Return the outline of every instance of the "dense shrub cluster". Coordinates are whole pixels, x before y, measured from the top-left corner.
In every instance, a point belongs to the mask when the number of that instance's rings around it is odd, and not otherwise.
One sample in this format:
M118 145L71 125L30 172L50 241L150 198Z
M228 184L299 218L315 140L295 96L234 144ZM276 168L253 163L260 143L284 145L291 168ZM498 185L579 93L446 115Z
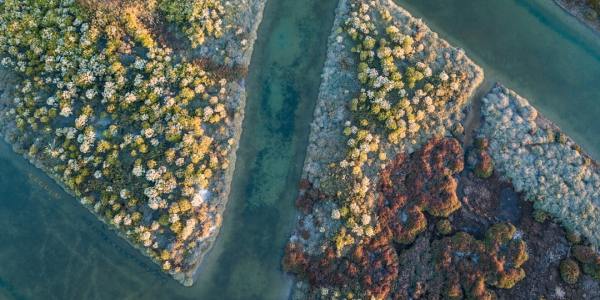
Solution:
M186 1L158 0L158 7L168 21L175 23L186 35L191 42L193 48L203 44L207 37L220 38L223 34L223 18L225 14L225 9L221 0L192 0Z
M477 162L474 169L474 172L477 177L485 179L485 178L489 178L493 174L494 166L493 160L489 154L489 153L484 150L478 150L476 156L477 154Z
M591 276L596 280L600 280L600 256L592 247L580 245L577 245L572 248L572 254L574 258L582 264L583 272Z
M381 191L378 206L378 221L381 226L389 226L394 235L395 242L406 244L412 243L417 235L426 229L427 221L424 212L437 217L447 217L461 206L456 193L457 182L453 175L463 170L463 153L459 142L455 139L445 139L433 139L429 141L409 158L402 153L382 171L380 178Z
M326 250L322 253L310 256L302 241L311 237L302 237L303 232L299 233L300 237L288 244L283 263L284 269L306 280L314 287L335 287L342 290L363 292L378 299L384 298L394 291L394 282L398 276L398 261L393 242L404 244L412 243L417 235L426 229L427 222L425 211L433 216L446 217L461 206L456 195L456 181L452 176L463 169L463 152L457 139L431 139L421 149L410 156L400 155L383 170L380 179L380 197L377 204L375 234L354 245L354 241L346 242L348 235L342 228L342 234L336 236L333 240L325 242ZM317 203L332 199L316 189L308 182L303 182L297 205L304 214L311 213ZM347 251L339 251L342 245L351 245ZM303 225L309 220L304 218ZM335 219L341 216L331 216Z
M514 226L508 223L499 223L491 227L486 233L485 239L481 241L466 233L460 232L451 237L447 237L433 243L437 270L439 270L445 284L445 296L452 299L495 299L494 292L488 287L511 288L526 276L521 266L528 260L527 247Z
M493 160L488 151L489 142L487 138L477 138L475 142L474 148L469 150L468 159L469 164L473 171L476 176L484 179L488 178L493 175L494 168L494 164Z
M447 126L445 122L461 109L467 98L460 96L469 85L473 75L466 68L462 69L455 54L449 49L434 45L435 41L430 40L428 29L422 23L402 24L399 20L395 20L389 11L371 5L364 1L351 1L354 8L345 25L346 32L354 42L353 50L359 57L357 74L361 87L360 93L350 102L350 108L360 118L345 130L350 132L349 136L360 143L363 135L384 133L387 141L396 144L421 141L420 136L444 132ZM353 124L358 130L353 130Z
M494 299L495 294L489 287L509 289L525 277L525 273L521 266L528 260L527 246L513 225L506 223L499 223L491 227L487 232L484 240L478 240L466 233L460 232L432 243L435 267L438 272L434 276L439 277L444 284L444 291L433 291L451 299ZM398 253L393 244L393 233L388 229L383 229L380 233L355 246L343 256L338 256L334 247L328 246L321 255L309 255L300 243L288 243L283 261L283 270L296 274L301 280L305 280L326 299L332 296L324 293L335 292L339 298L340 292L348 297L363 295L367 298L382 299L394 298L395 294L399 292L396 285L401 269L398 258Z
M313 188L312 184L307 180L302 180L300 187L299 194L296 200L296 208L302 212L302 213L306 214L310 213L314 206L316 202L322 201L328 198L330 198L318 189Z
M443 136L448 128L454 126L470 92L481 81L481 71L460 52L439 39L424 24L396 11L394 16L387 8L388 3L348 0L349 10L343 25L345 36L340 36L342 42L348 36L358 65L356 75L360 86L358 94L349 101L350 120L345 121L343 132L347 139L347 156L335 166L338 174L345 174L342 182L338 183L341 196L340 212L346 232L353 235L354 239L342 239L357 241L363 238L372 236L374 208L370 199L377 179L372 172L374 160L384 161L400 152L408 151L410 147L421 145L434 136ZM431 200L417 199L423 203L421 209L406 207L406 212L416 228L424 225L421 210L427 211L433 215L442 215L456 207L458 200L435 199ZM436 181L441 193L445 189L451 189L455 182L449 178L444 184ZM422 181L427 178L422 176L411 180ZM341 243L342 248L348 244ZM408 234L415 234L418 230Z
M288 244L283 261L283 267L285 271L295 273L300 279L307 280L313 287L326 289L329 287L346 292L346 295L363 294L376 299L385 299L393 289L395 281L398 276L399 266L397 254L391 243L391 235L381 234L383 235L367 240L362 244L355 246L351 252L342 257L338 256L334 248L328 247L321 256L308 256L298 244L292 243Z
M597 204L600 200L600 172L596 163L583 153L575 143L557 128L544 119L539 117L536 110L527 101L508 89L498 86L483 98L482 112L484 120L479 135L490 138L488 152L492 157L497 169L510 180L518 192L523 192L528 199L535 201L535 207L550 214L560 220L565 227L582 235L595 245L600 244L600 225L597 216L599 212Z
M82 1L78 4L72 0L8 0L0 3L0 51L2 65L23 77L16 89L13 102L1 117L4 127L13 127L12 139L32 158L79 197L82 202L141 246L167 270L177 273L184 271L193 263L192 251L213 232L220 221L216 203L210 201L214 182L229 166L228 158L231 149L230 112L227 103L228 80L205 71L201 67L159 45L145 22L153 6L141 7L139 1ZM169 1L170 7L180 5L191 8L195 17L207 15L205 8L215 1ZM208 23L192 19L186 22L199 22L207 31ZM216 34L220 29L215 29L209 32Z
M453 176L463 169L463 152L457 140L441 138L456 126L467 98L482 78L482 71L459 50L451 47L429 30L425 24L414 18L390 1L341 0L336 23L342 28L336 28L331 39L330 49L344 58L335 63L340 70L327 70L344 74L339 77L357 84L356 89L343 91L344 101L332 105L348 105L331 110L331 99L319 99L318 113L328 112L326 117L318 118L313 128L323 132L312 132L322 139L342 139L340 153L333 161L311 161L310 152L305 169L314 165L322 171L316 177L315 186L329 194L325 195L312 187L302 192L296 204L304 214L299 223L298 230L292 237L283 262L285 268L308 282L313 289L320 290L319 297L327 298L331 296L369 298L393 297L399 270L396 243L409 244L427 227L427 216L446 217L461 206L456 193L457 182ZM332 122L342 127L329 130ZM411 156L412 151L421 148Z

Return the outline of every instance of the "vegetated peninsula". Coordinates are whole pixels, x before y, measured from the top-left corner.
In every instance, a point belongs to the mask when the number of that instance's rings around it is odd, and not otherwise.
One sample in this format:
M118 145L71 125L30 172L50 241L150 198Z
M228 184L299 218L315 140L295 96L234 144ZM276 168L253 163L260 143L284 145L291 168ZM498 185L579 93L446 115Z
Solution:
M577 146L522 99L499 85L481 101L481 109L468 101L482 80L482 70L457 49L441 39L423 23L389 0L341 0L329 44L320 93L315 110L299 196L295 204L300 212L297 226L286 248L282 264L284 269L296 276L292 299L561 299L565 297L583 299L600 297L600 256L594 249L598 246L592 218L598 197L598 168Z
M7 0L0 3L0 52L3 71L3 93L0 103L0 123L3 136L13 147L79 199L90 210L184 285L192 285L196 269L217 235L228 195L243 118L245 99L244 80L264 5L264 0L193 0L189 1L141 0Z
M558 5L571 14L577 18L585 24L600 34L600 0L554 0Z

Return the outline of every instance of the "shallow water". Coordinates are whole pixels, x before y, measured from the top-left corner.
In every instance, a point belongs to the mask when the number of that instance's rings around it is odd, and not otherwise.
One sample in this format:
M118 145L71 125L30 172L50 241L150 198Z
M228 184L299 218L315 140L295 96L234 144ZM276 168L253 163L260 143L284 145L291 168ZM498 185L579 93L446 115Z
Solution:
M278 299L286 298L291 280L280 271L280 262L285 244L294 225L294 202L300 177L309 128L320 82L320 74L325 57L327 40L333 20L336 1L332 0L268 1L256 46L248 79L246 116L231 194L221 233L212 252L207 255L198 280L192 288L186 288L160 272L159 268L124 242L43 174L12 152L6 144L0 143L0 292L0 299Z
M485 89L490 88L493 82L500 82L529 100L534 106L576 140L593 157L600 160L600 66L600 36L582 24L575 18L565 12L551 0L487 0L483 1L463 0L396 0L396 2L407 9L415 16L423 18L434 31L454 45L464 48L468 56L483 67L487 79Z
M267 5L249 75L246 117L231 196L220 237L202 268L202 275L192 288L184 288L164 274L146 258L130 247L39 171L11 152L5 144L0 144L0 299L282 299L289 289L290 279L281 273L279 263L285 242L294 224L293 203L301 170L310 121L317 94L327 38L333 19L336 0L270 0ZM466 49L468 54L484 67L488 78L501 81L532 101L544 113L577 139L595 156L600 152L600 123L594 119L600 115L600 39L547 0L400 0L416 15L425 17L433 29L452 42Z

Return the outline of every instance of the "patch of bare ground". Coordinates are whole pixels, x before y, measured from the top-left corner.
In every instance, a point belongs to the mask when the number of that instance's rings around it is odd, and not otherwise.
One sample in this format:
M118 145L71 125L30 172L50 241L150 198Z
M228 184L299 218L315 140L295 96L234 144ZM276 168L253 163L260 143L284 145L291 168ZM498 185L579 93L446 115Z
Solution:
M493 224L499 222L511 222L517 226L521 212L520 201L516 201L515 197L519 197L513 192L511 184L500 180L496 175L486 179L477 178L471 170L462 173L459 180L458 192L461 199L462 207L458 212L451 217L453 225L459 230L467 232L476 236L481 237L487 228Z

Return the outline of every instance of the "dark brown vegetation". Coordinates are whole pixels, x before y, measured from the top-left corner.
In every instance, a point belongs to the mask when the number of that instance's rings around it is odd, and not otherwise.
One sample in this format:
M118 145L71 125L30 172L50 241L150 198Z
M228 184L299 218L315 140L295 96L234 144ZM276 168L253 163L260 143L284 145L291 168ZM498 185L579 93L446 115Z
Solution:
M539 299L557 299L564 294L567 299L589 299L600 296L600 286L593 278L600 278L600 256L577 235L566 231L546 216L535 222L534 215L543 214L515 192L510 183L503 181L494 171L487 179L476 176L475 163L468 162L471 167L462 171L462 148L452 139L433 139L412 155L399 155L382 171L378 189L381 195L377 202L377 228L375 237L364 240L339 256L331 242L322 255L309 256L299 243L289 243L283 262L285 270L308 282L311 288L308 297L321 298L321 287L338 290L344 295L352 294L382 299ZM315 203L332 198L315 189L308 181L302 181L297 206L304 213L312 213ZM440 203L463 198L456 209L453 205L437 205L452 208L437 217L424 208L436 199ZM471 154L485 152L487 140L476 140ZM439 186L448 187L448 174L458 183L458 188L444 189ZM435 226L427 226L428 220L434 222Z
M592 276L595 280L600 280L600 255L594 250L588 246L577 245L572 248L572 253L576 260L580 262L583 266L583 270L585 274Z
M380 196L377 207L377 234L373 237L364 240L342 256L337 256L333 246L328 246L323 255L316 257L308 257L301 245L297 243L288 244L283 262L283 269L307 281L315 288L333 286L347 291L357 290L364 291L367 295L380 299L393 295L399 272L398 253L393 242L401 244L411 244L416 236L427 228L427 219L425 212L432 216L447 217L461 206L456 194L457 180L452 176L463 170L463 151L457 139L446 139L432 139L409 158L405 155L400 155L387 166L380 176ZM304 180L301 184L301 191L296 203L299 210L306 214L310 212L316 202L324 200L327 196L312 187L310 182ZM451 224L446 220L445 231L451 232Z
M600 285L583 271L583 265L579 261L580 275L579 280L574 284L566 284L561 277L560 268L560 262L573 254L574 244L581 245L585 243L579 235L566 231L544 212L533 208L533 203L525 200L522 195L516 193L516 204L506 191L514 191L510 183L502 180L495 171L488 179L482 179L475 176L472 162L468 162L470 167L459 175L459 196L462 200L464 206L449 218L456 231L466 231L479 239L483 239L485 229L497 222L510 222L519 228L522 233L522 238L527 244L529 259L521 267L527 276L511 289L502 289L492 286L488 289L493 290L499 299L559 299L560 295L564 294L564 299L600 299ZM442 290L442 289L430 283L431 289ZM588 247L588 254L594 257L594 252ZM480 148L476 139L474 146ZM470 149L469 153L476 152Z
M308 281L314 287L325 287L332 286L354 290L359 285L361 290L378 299L385 298L390 292L398 275L398 259L397 254L390 242L389 235L384 235L371 239L357 246L346 256L338 257L333 247L328 247L322 256L307 257L300 245L292 243L288 244L283 261L283 267L286 272L294 273L300 278Z
M486 233L485 239L481 241L466 233L462 232L433 243L436 270L440 271L444 279L446 296L450 298L493 299L496 294L488 287L493 287L509 289L525 277L525 272L521 267L528 258L526 243L516 236L516 228L510 223L501 223L493 226Z
M492 158L487 151L488 146L490 142L485 138L479 138L475 140L474 145L475 147L469 151L468 163L473 170L475 175L480 178L486 179L492 176L494 169L494 164Z
M417 235L426 229L427 220L424 211L435 217L446 217L458 209L461 205L456 193L457 181L453 176L463 170L463 152L459 142L455 139L432 139L408 159L405 154L398 155L383 171L380 176L380 195L378 203L378 219L381 226L386 227L392 232L395 241L402 244L411 244Z
M313 188L312 183L307 180L301 180L300 186L299 195L296 200L296 208L304 214L310 213L314 205L314 204L327 198L327 196L318 189Z

